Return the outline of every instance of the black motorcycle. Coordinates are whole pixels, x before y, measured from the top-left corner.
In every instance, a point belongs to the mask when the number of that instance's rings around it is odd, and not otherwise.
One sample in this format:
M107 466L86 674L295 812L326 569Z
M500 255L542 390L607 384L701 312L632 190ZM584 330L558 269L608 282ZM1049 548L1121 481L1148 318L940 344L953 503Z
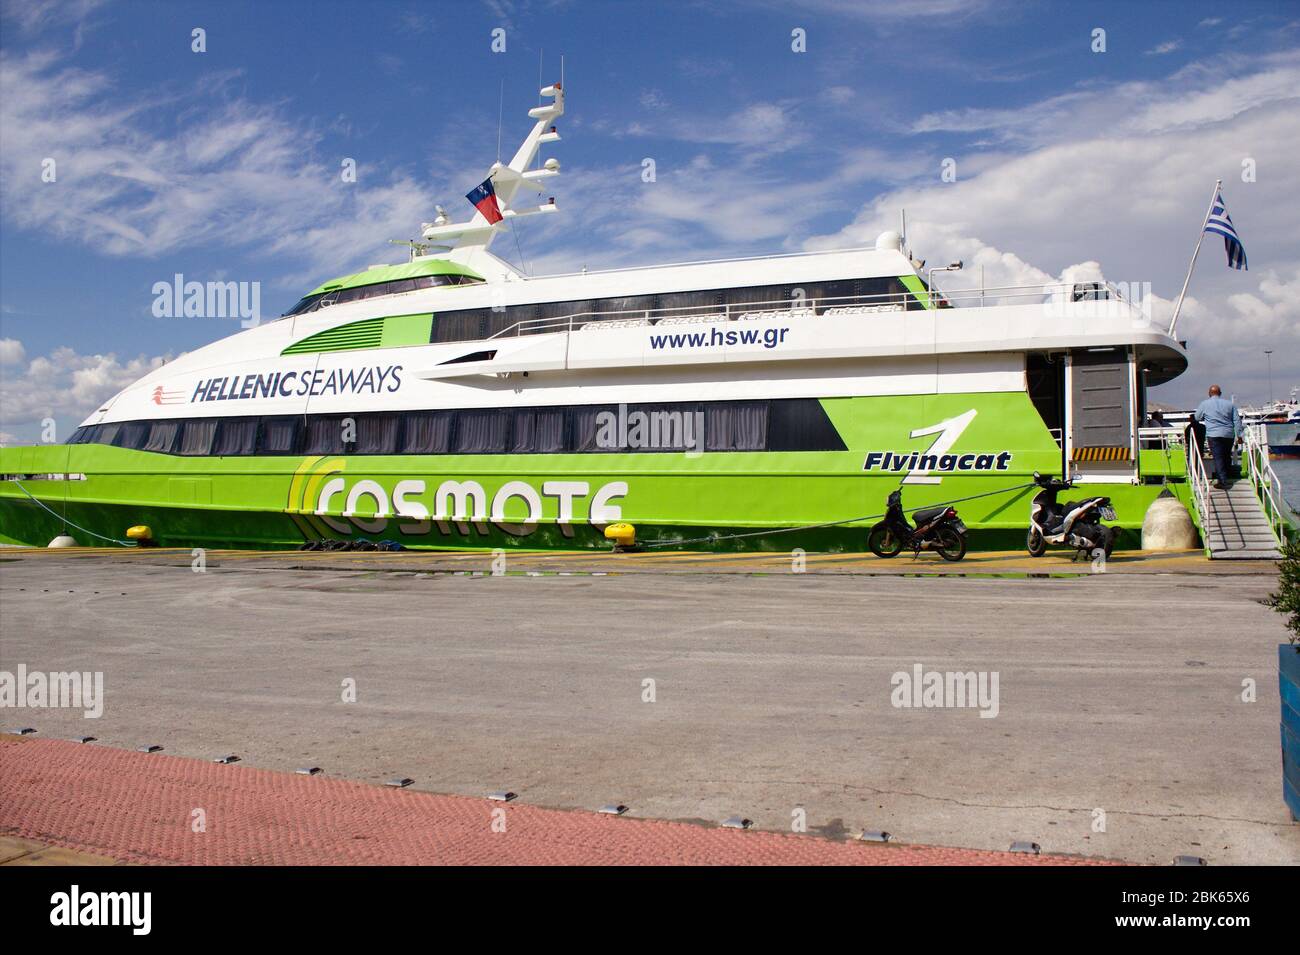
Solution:
M1100 496L1059 504L1056 499L1058 492L1074 487L1072 482L1034 472L1034 481L1041 489L1031 502L1030 526L1027 538L1027 550L1031 557L1041 557L1049 546L1068 547L1077 550L1076 558L1095 556L1100 549L1109 559L1120 528L1103 525L1102 520L1115 520L1116 516L1109 497Z
M921 509L912 514L915 525L909 522L901 504L901 491L895 490L889 496L885 518L870 529L867 546L877 557L890 558L897 556L905 546L911 548L916 556L923 550L935 550L947 561L960 561L966 553L966 526L959 518L956 510L947 505Z

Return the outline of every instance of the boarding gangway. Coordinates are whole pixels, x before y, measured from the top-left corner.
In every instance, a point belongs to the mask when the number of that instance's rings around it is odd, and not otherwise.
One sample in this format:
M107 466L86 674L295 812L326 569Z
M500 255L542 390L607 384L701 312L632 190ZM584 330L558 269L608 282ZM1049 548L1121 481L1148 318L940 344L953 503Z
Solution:
M1287 524L1279 505L1280 497L1277 481L1268 462L1267 443L1262 444L1262 430L1248 425L1244 436L1243 479L1234 482L1224 491L1211 484L1200 449L1189 440L1187 459L1189 476L1200 516L1206 554L1211 559L1280 559L1279 545L1285 541Z

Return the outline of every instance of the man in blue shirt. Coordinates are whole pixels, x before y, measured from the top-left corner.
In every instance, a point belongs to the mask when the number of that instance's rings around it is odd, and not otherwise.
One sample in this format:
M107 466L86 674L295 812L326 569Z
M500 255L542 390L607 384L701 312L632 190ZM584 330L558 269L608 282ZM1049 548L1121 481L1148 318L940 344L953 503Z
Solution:
M1241 415L1234 403L1221 397L1221 388L1213 384L1209 389L1208 396L1197 408L1194 415L1196 421L1203 424L1214 462L1216 480L1214 486L1220 489L1228 487L1230 483L1229 470L1234 442L1239 439L1241 432Z

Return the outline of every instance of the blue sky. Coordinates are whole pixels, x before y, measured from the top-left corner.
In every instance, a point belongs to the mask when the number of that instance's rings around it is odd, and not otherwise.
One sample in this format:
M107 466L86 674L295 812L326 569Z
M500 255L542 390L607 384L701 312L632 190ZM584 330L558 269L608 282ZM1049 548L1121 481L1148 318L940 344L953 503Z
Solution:
M1250 273L1227 271L1219 243L1206 243L1180 327L1192 343L1192 371L1156 397L1190 402L1212 377L1248 401L1266 398L1262 349L1272 347L1275 394L1300 383L1300 241L1296 236L1300 126L1300 7L1289 2L1043 3L978 0L644 3L184 2L3 2L0 48L0 435L29 440L42 416L73 424L155 361L235 332L234 321L153 318L151 285L182 272L187 279L260 281L264 314L277 314L321 280L402 255L385 240L412 236L440 202L458 219L469 209L463 198L497 156L498 101L504 84L503 150L509 154L528 129L544 50L544 81L556 80L563 52L568 104L555 154L565 169L554 188L561 215L518 225L518 247L530 272L867 244L907 206L914 252L935 262L963 257L971 268L948 287L975 285L979 262L990 284L1097 272L1114 281L1151 282L1158 312L1176 296L1214 178L1224 178L1224 194L1250 255ZM493 250L518 263L515 241L503 237ZM356 159L358 182L342 182L340 162ZM56 159L57 182L41 182L41 161ZM206 29L206 53L191 51L193 28ZM492 29L505 29L506 53L491 52ZM793 29L806 30L807 53L791 51ZM957 182L940 181L943 159L956 161ZM1093 29L1105 29L1106 52L1091 51ZM641 181L643 159L655 160L656 182ZM1256 181L1240 180L1244 159L1256 163Z

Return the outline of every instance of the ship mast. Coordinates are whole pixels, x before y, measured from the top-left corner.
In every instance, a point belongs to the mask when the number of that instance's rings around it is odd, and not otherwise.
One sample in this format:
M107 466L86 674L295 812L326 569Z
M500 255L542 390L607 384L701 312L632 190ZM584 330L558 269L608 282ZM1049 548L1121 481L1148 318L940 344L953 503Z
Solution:
M516 205L515 199L521 192L539 195L545 192L545 182L559 175L560 161L550 158L539 169L530 169L542 144L559 141L560 137L553 122L564 113L564 92L560 82L540 89L539 96L551 98L553 102L528 110L535 123L509 163L494 162L488 171L503 218L490 224L481 212L462 222L450 223L442 211L435 222L422 224L422 239L449 250L433 253L473 268L489 280L523 279L523 274L487 250L498 231L521 217L558 212L553 196L548 202L536 206Z

